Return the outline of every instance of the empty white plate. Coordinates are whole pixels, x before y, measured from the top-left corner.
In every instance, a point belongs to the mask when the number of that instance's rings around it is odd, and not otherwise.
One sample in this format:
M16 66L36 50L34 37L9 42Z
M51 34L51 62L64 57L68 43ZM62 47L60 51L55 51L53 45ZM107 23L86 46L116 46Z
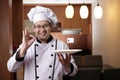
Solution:
M68 53L73 54L77 52L82 51L81 49L66 49L64 50L54 50L51 52L56 53Z

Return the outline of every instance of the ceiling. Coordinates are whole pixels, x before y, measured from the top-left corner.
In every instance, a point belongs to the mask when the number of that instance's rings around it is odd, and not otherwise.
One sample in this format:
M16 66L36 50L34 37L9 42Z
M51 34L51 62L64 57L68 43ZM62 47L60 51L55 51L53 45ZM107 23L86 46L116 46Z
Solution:
M86 3L92 3L98 0L23 0L23 4L68 4L69 2L73 4Z

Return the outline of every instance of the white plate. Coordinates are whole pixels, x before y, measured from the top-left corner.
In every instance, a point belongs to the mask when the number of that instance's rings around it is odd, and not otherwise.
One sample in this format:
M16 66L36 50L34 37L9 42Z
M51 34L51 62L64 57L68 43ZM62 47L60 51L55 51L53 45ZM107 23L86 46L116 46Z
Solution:
M55 50L51 52L56 53L68 53L73 54L77 52L82 51L81 49L67 49L65 50Z

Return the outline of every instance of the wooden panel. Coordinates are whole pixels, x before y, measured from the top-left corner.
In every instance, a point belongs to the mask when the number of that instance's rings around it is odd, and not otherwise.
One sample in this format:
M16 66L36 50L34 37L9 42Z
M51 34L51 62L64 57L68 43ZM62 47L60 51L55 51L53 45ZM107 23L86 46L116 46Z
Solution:
M1 27L0 32L0 38L1 36L0 43L0 80L16 80L14 74L10 73L7 68L7 62L10 56L10 52L12 52L12 45L14 41L15 43L15 39L17 43L21 41L21 32L20 30L22 30L22 16L23 18L22 13L22 0L1 0L0 7L0 25L1 23L0 29ZM15 36L17 37L13 39L13 34L17 35ZM20 33L18 32L20 31ZM15 30L12 30L13 29Z
M22 39L22 35L23 21L23 9L22 0L13 0L13 4L14 4L12 8L13 8L12 11L12 20L13 34L13 45L16 46L17 46L21 43Z
M12 75L8 72L7 67L7 63L9 56L10 51L12 44L12 37L11 39L12 35L12 30L11 32L12 27L11 24L12 18L10 17L12 13L11 14L12 8L11 3L13 3L8 0L1 0L0 5L0 80L12 80Z
M13 0L12 3L13 1L12 14L12 21L13 35L13 45L15 48L19 46L22 40L22 36L23 22L23 5L22 0ZM14 75L16 79L13 80L23 80L23 72L22 68L23 70L22 66L15 74L16 75Z
M55 32L50 33L52 34L54 38L59 39L63 41L68 44L69 48L72 49L87 49L87 36L85 35L61 35L63 34L59 32L53 33ZM74 43L67 43L67 38L74 38Z

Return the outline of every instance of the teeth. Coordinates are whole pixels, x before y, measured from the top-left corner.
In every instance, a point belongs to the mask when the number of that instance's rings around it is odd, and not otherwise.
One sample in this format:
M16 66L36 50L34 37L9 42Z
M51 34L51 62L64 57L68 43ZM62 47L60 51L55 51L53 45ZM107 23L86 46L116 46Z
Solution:
M46 34L44 33L39 34L43 36Z

